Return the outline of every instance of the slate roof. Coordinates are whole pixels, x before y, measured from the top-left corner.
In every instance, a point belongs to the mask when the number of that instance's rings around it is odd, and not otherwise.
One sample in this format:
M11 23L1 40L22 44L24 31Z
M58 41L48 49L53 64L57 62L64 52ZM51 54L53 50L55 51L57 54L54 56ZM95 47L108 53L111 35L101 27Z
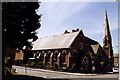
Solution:
M67 48L69 48L72 43L81 30L80 31L68 33L63 34L59 35L55 35L50 37L41 38L37 39L38 40L33 43L33 47L32 50L40 50L53 49Z

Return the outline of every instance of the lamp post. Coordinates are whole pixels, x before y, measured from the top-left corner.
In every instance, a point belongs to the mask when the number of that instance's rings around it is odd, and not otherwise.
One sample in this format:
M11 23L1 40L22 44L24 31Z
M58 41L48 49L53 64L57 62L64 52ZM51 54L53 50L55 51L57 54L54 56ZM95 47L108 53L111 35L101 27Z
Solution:
M31 51L31 47L27 46L25 46L25 53L27 50L27 53L30 49ZM25 62L25 71L27 74L27 66Z

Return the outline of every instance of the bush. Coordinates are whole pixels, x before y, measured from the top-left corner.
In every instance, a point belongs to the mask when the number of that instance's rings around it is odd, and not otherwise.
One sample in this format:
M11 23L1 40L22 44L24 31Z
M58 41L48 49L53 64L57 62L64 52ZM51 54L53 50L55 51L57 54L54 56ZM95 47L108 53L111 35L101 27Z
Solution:
M32 67L36 66L35 65L35 62L32 61L30 65Z
M3 64L4 68L4 71L3 78L7 79L7 80L11 78L12 78L12 72L11 74L12 64L10 63L13 63L9 61L12 61L10 59L12 58L8 57L4 57L4 66Z
M72 64L72 67L70 69L71 72L75 72L76 65L74 64Z
M43 62L36 62L35 65L37 68L42 68L43 66Z
M53 65L53 70L58 70L58 65L59 64L55 63Z
M101 61L100 64L103 68L105 62Z

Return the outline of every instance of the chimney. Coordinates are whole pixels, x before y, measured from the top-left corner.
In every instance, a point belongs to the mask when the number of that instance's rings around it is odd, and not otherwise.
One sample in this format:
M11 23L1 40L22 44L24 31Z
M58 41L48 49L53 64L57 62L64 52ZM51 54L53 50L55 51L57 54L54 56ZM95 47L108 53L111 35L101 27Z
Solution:
M80 30L79 29L78 27L75 31L73 28L72 32L76 32Z
M76 32L77 31L73 29L72 32Z
M79 28L77 28L76 31L79 31Z
M69 33L71 32L68 32L66 29L64 33L64 34Z

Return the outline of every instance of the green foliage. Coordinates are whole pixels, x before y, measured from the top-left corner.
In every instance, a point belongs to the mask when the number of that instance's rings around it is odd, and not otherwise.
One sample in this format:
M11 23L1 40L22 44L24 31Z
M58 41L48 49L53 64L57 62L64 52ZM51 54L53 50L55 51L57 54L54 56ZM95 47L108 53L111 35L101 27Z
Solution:
M113 64L113 67L119 67L119 64Z
M35 62L33 60L30 65L32 67L36 66L35 65Z
M42 64L44 63L40 62L31 61L29 65L31 67L38 67L44 65Z
M48 70L50 67L50 63L46 63L46 66L45 66Z
M38 66L42 65L42 62L37 62L39 61L35 62L34 66L36 67L40 67Z
M77 66L74 64L73 63L72 68L75 68Z
M5 57L4 62L5 65L8 64L8 58Z
M101 67L102 65L103 67L105 62L101 61L100 63Z
M4 60L4 72L6 76L8 73L11 73L9 66L8 68L9 62L8 60L11 59L9 57L5 57Z
M74 72L76 67L76 64L72 64L72 68L71 66L70 71Z
M10 68L6 67L4 67L5 73L6 74L8 73L6 72L10 72Z
M53 65L53 70L58 70L58 65L59 64L55 63Z
M14 48L20 48L20 49L24 47L22 46L31 46L31 43L37 39L36 32L37 34L36 30L40 28L41 24L40 26L40 18L41 16L36 13L36 11L39 7L39 3L37 2L3 2L2 5L2 28L3 40L3 44L4 42L3 47L4 47L8 46ZM32 42L29 41L27 40L32 39Z

